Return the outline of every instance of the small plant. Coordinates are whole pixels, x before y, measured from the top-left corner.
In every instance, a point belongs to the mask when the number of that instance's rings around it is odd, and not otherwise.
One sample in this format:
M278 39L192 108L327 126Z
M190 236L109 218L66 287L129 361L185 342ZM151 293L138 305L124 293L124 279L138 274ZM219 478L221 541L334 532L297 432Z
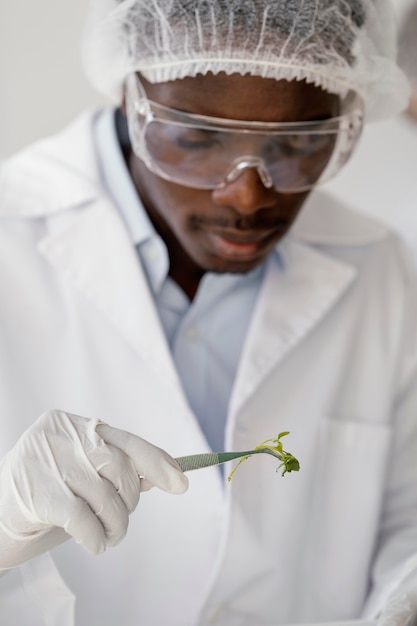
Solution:
M278 434L277 438L273 439L268 439L254 447L254 450L269 450L281 460L280 464L275 470L278 471L283 468L281 476L284 476L286 472L299 471L300 467L299 461L290 453L285 451L281 442L281 438L289 434L288 430ZM230 473L227 480L230 481L234 473L241 463L248 459L251 455L243 456Z

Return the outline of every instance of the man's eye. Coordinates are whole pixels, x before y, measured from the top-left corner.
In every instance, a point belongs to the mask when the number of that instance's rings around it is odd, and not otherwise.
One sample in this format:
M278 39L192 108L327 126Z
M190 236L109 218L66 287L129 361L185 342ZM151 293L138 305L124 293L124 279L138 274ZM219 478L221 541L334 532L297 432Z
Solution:
M323 134L324 135L318 134L296 134L283 137L273 143L270 148L272 152L275 152L289 157L294 156L308 155L322 150L332 143L333 139L329 135Z
M202 131L198 130L189 133L185 135L181 135L177 136L176 141L179 146L180 147L187 150L205 150L210 149L216 146L218 142L215 137L216 133L211 132L207 131Z

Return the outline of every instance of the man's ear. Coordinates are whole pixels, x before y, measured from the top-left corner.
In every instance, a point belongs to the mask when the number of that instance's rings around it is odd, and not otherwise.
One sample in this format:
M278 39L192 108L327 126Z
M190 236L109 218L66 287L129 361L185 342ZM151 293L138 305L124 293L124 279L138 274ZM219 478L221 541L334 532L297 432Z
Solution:
M412 92L407 110L407 113L412 117L415 122L417 122L417 89Z
M116 109L115 114L115 122L116 132L118 139L120 145L125 155L131 150L131 145L128 126L126 111L126 105L124 97L120 106Z

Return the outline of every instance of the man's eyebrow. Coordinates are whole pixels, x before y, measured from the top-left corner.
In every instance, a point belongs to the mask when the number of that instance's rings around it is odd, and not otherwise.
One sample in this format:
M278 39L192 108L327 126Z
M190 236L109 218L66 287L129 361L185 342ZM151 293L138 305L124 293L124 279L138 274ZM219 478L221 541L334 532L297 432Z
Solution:
M322 121L326 121L335 117L337 117L340 115L333 115L329 113L322 113L324 114L317 115L310 117L309 117L304 121L309 122L318 121L318 122Z
M339 112L335 114L329 111L325 113L314 114L303 119L293 120L287 122L279 121L274 122L270 121L250 120L234 119L230 120L243 123L251 123L253 122L261 124L283 124L287 123L292 124L301 124L315 122L324 122L338 117L342 114ZM196 112L195 110L190 110L188 107L184 108L177 108L177 106L163 104L150 100L158 106L169 109L174 112L179 114L183 114L205 118L207 118L207 122L210 123L210 118L214 120L226 120L231 119L222 116L218 114L214 115L213 114ZM195 124L198 124L198 120L196 120ZM190 122L193 126L194 122Z

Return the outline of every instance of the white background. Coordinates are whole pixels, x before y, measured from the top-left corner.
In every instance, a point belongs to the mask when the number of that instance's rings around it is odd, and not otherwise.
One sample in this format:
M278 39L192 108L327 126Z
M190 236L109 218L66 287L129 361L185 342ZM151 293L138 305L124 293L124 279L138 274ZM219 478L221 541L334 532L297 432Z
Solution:
M58 130L84 108L105 101L102 97L93 91L83 73L80 61L80 43L87 0L0 0L0 159L34 140Z

